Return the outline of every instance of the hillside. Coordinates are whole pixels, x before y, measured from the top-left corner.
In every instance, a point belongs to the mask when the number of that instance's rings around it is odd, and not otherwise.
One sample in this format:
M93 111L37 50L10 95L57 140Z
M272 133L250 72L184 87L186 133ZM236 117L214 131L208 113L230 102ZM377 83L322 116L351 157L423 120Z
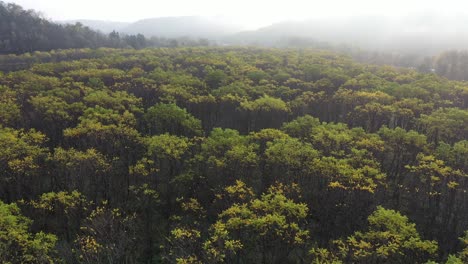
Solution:
M204 34L210 34L217 30L222 30L214 26L209 26L208 22L201 22L197 24L195 20L187 18L185 22L190 23L199 30L185 26L184 30L191 30L196 37L192 38L183 37L181 38L172 38L161 36L148 38L138 32L133 34L125 32L126 24L117 22L89 21L78 22L71 24L73 21L56 23L44 18L39 14L33 10L26 10L18 5L0 1L0 54L8 55L74 48L74 49L107 47L116 48L130 48L139 49L147 47L204 46L210 45L211 41L199 38ZM8 64L0 64L0 70L19 69L23 67L24 63L15 63L8 62ZM149 28L156 28L152 23L142 22L135 27L140 27L144 31L146 26ZM173 32L170 35L176 36L182 30L165 28L166 32ZM124 27L119 29L124 33L113 31L118 27ZM93 30L91 27L99 28ZM13 61L17 60L13 57Z
M422 74L412 70L359 64L348 57L322 51L303 49L221 48L106 49L102 48L33 53L17 56L17 60L30 59L34 62L25 70L0 73L0 217L9 221L0 221L0 263L27 263L31 258L46 263L301 263L466 263L468 254L468 154L468 83L451 81L433 74ZM46 59L54 60L48 63L37 63Z
M58 21L58 23L65 24L73 24L80 23L88 27L106 34L110 33L113 31L121 32L124 28L130 25L132 23L126 22L120 22L110 21L96 20L78 19L76 20ZM134 34L138 34L138 31L137 33Z
M146 45L146 39L141 35L107 35L85 26L79 23L73 24L60 24L47 20L33 10L25 10L21 6L14 4L0 1L0 54L19 54L28 52L56 50L56 49L114 47L114 48L125 47L129 47L140 48ZM0 65L1 69L5 65Z
M385 52L396 52L405 54L434 55L443 51L453 49L465 49L468 44L468 31L465 26L468 22L466 17L457 16L449 17L428 14L422 15L414 15L398 19L378 16L367 16L343 18L312 19L303 21L293 21L278 23L256 30L239 33L231 37L231 41L243 43L256 43L266 45L274 45L283 38L292 37L307 38L317 41L326 42L336 45L344 44L361 48L367 50Z
M183 37L200 38L217 39L221 39L227 36L241 31L242 27L224 18L218 17L207 17L185 16L183 17L166 17L142 19L135 22L115 22L96 20L78 20L64 21L63 23L74 23L78 22L93 29L106 33L114 31L127 34L144 34L147 38L154 37L177 38Z
M291 263L338 264L468 264L468 81L468 51L454 50L467 44L466 17L426 15L402 19L368 16L283 22L253 31L246 31L221 17L184 16L147 19L131 23L108 22L93 20L56 23L36 12L0 1L0 263L17 264L166 263L170 264L233 263L287 264ZM103 12L119 12L115 2L94 2L92 7L79 0L71 11L81 16L84 9L100 17ZM274 16L267 7L257 9L232 2L231 8L239 8L251 23L259 23L261 19L250 18L246 8L263 19ZM214 6L186 1L184 5L173 7L182 15L190 5L204 13ZM124 2L118 18L133 17L128 8L142 9L139 4Z
M241 30L241 27L234 24L221 18L211 17L202 17L189 16L185 17L171 17L155 18L140 20L122 28L122 32L130 34L135 34L140 33L149 37L153 36L174 38L179 37L186 37L203 38L218 39L227 35L235 33Z

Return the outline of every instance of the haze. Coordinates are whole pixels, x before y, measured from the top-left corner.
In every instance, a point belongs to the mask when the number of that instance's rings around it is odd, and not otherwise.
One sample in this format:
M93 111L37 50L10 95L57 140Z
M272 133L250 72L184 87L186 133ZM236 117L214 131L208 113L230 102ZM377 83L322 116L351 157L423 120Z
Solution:
M131 22L146 18L178 16L209 16L224 17L234 23L242 26L246 29L254 29L274 23L289 20L302 20L314 18L323 18L369 16L405 17L411 14L435 14L442 16L465 15L468 8L468 2L455 0L440 2L441 1L407 0L379 1L371 0L357 0L353 1L345 0L310 1L306 0L273 1L269 0L228 0L181 0L161 1L139 0L128 1L116 0L35 0L18 0L12 1L28 9L34 9L40 12L47 18L55 20L63 20L86 19Z

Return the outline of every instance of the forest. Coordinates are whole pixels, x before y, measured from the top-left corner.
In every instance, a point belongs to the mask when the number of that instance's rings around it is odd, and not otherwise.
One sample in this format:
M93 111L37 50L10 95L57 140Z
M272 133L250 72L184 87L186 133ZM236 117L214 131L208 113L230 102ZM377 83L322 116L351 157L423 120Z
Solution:
M412 49L400 43L404 50L365 48L348 43L330 40L326 41L310 37L310 29L306 30L309 34L287 35L288 30L283 29L270 36L264 36L261 32L245 32L226 36L222 35L217 36L215 32L221 31L232 32L232 28L223 28L222 21L217 21L219 28L206 28L207 24L214 23L195 17L181 17L144 20L132 25L131 34L119 31L119 27L111 31L112 23L102 31L86 26L79 22L62 24L50 21L34 10L27 10L17 4L0 1L0 55L5 55L0 57L0 71L6 71L27 69L34 63L55 61L55 54L44 53L38 56L26 56L31 53L43 51L51 51L63 49L75 49L119 48L140 49L152 47L190 47L231 45L236 46L260 46L270 48L302 48L326 50L351 57L355 60L362 63L411 68L424 73L436 73L449 79L461 81L468 80L468 52L464 50L458 50L446 43L432 53L424 52L418 47L418 43L408 44ZM154 31L161 33L166 32L180 32L178 36L173 33L168 36L160 35L144 35L140 33ZM203 37L203 32L211 38L194 37L198 34ZM440 35L439 40L451 42ZM459 39L456 46L463 45L463 41ZM355 29L357 35L362 34L361 30ZM410 51L415 47L421 52ZM76 59L76 57L67 57L67 59Z
M357 63L349 56L313 49L234 47L179 47L135 50L107 48L56 50L1 56L0 91L0 263L434 263L468 264L468 83L410 69ZM15 65L26 62L20 69Z
M123 34L115 31L105 34L85 26L81 23L67 24L61 24L50 21L34 10L27 10L17 4L0 1L0 54L22 54L27 52L42 51L47 51L58 49L95 48L103 47L118 48L130 48L139 49L147 47L165 47L188 46L207 46L210 42L206 39L196 39L184 37L176 38L154 37L148 38L141 34ZM0 70L4 70L2 66Z

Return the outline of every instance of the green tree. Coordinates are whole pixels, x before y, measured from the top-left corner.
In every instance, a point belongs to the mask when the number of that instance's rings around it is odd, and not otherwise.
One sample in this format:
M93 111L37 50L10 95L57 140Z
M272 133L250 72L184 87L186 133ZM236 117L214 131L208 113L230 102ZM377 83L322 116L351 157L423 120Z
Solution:
M286 120L290 110L287 104L281 99L272 97L266 95L254 101L249 101L241 103L241 109L247 111L248 115L247 119L248 123L248 131L254 131L269 127L273 128L277 128Z
M139 251L136 247L136 228L134 224L135 219L135 215L126 215L118 209L110 208L105 201L102 205L93 210L81 227L81 231L75 242L76 244L75 253L80 262L85 263L111 263L134 262L138 257Z
M211 89L215 89L220 87L226 84L227 78L228 78L227 74L223 71L219 70L212 70L206 75L205 80L205 81L207 84Z
M368 218L369 225L368 230L364 232L358 231L345 239L341 239L334 242L337 250L336 254L342 259L347 262L360 263L425 263L428 259L436 254L438 249L437 242L422 239L416 228L415 224L409 222L408 218L393 210L386 209L382 207L378 207Z
M462 264L467 262L468 260L468 231L465 231L462 237L459 238L459 242L460 241L462 245L462 249L458 252L455 254L449 254L446 260L445 264Z
M296 119L288 123L286 123L282 126L282 130L284 131L291 136L305 139L309 139L311 136L313 128L320 125L321 124L318 118L315 118L309 115L304 115L306 116L299 117Z
M167 218L172 214L180 184L187 184L181 179L182 183L179 182L179 176L183 178L182 174L186 160L190 157L193 142L187 138L168 134L167 133L147 138L145 141L146 152L140 160L134 165L130 167L130 173L135 179L138 184L146 184L151 188L155 190L161 199L161 207L159 211Z
M0 125L7 126L11 126L20 124L20 106L17 102L17 96L15 91L8 88L8 87L0 85Z
M199 181L203 181L203 185L205 188L204 195L214 194L205 190L208 190L216 192L228 185L233 184L236 179L243 179L249 182L255 182L259 179L253 176L259 160L256 150L259 146L254 143L249 142L247 137L239 135L238 130L215 128L206 139L204 139L200 147L200 152L195 156L197 176Z
M269 188L267 192L258 197L240 204L235 204L220 213L217 222L211 226L211 237L203 244L209 258L213 261L221 261L231 262L236 261L262 263L286 263L290 257L296 254L300 254L300 248L305 245L309 237L309 231L305 228L308 209L305 204L298 203L287 197L287 187L283 185L277 185Z
M39 180L41 170L47 155L47 150L43 146L47 138L41 133L32 130L26 131L0 127L0 144L2 147L0 154L0 170L3 174L0 176L1 188L0 197L8 201L12 201L23 198L31 197L41 192L46 184L46 179L43 175Z
M62 191L60 192L53 192L43 193L38 199L27 202L33 209L35 221L35 226L39 226L40 230L44 230L57 235L61 239L71 243L79 230L81 221L84 220L88 213L89 208L91 204L82 194L77 191L67 192Z
M55 252L55 246L57 239L55 235L40 232L34 234L29 232L32 221L21 214L20 210L16 204L6 204L0 201L0 261L3 263L55 263L56 259Z
M60 190L79 191L89 199L96 202L102 199L105 199L110 196L110 189L109 189L111 180L109 175L112 166L105 156L95 149L88 149L85 151L80 151L72 148L70 149L56 148L49 159L53 166L53 176L54 186Z
M468 172L468 140L463 140L458 142L457 142L452 146L448 144L441 142L436 151L437 158L444 160L447 164L455 169L459 169L465 172Z
M175 104L164 104L160 103L148 108L144 117L149 134L157 134L170 133L175 135L196 136L201 136L203 133L201 122L185 110L179 107Z
M421 115L419 122L425 130L427 134L429 139L437 145L442 141L451 144L457 141L465 139L464 136L468 134L468 110L456 108L442 108L444 109L439 109L433 112L429 115Z

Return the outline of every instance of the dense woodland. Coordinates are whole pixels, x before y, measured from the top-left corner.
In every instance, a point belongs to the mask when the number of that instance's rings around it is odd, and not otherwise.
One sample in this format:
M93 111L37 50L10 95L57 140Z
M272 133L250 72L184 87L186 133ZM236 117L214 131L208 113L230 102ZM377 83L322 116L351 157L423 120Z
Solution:
M468 52L460 50L448 50L436 55L386 50L376 51L368 50L338 42L326 42L308 37L293 36L280 38L275 40L268 38L264 39L260 36L256 36L252 42L247 42L239 35L235 35L220 40L179 36L171 38L136 34L132 35L120 33L116 31L106 34L92 29L80 23L70 24L59 24L48 20L34 10L26 10L16 4L0 1L0 54L10 56L0 56L0 71L9 71L29 68L33 63L54 61L55 53L47 53L34 56L27 56L30 53L63 49L76 49L89 48L94 49L102 47L115 48L127 48L140 49L150 47L193 47L223 45L255 44L268 47L285 48L311 48L327 50L347 55L362 63L412 68L425 73L433 72L452 80L468 80ZM198 22L189 20L178 22L181 24L194 23ZM142 30L151 32L151 26L147 25ZM60 58L57 60L68 59L77 59L77 56ZM15 56L13 54L23 54L27 55Z
M222 48L166 48L137 50L100 48L39 52L18 56L6 56L1 59L28 59L28 69L0 73L0 262L9 263L468 263L468 83L448 80L433 74L423 74L413 70L360 64L347 57L328 52L303 49Z
M148 38L141 34L130 35L124 34L114 31L109 34L104 34L94 30L79 23L63 25L49 21L33 10L25 10L21 6L11 3L6 3L0 0L0 54L20 54L28 52L41 51L48 51L56 49L85 48L112 47L110 48L132 48L139 49L147 47L165 47L188 46L201 46L208 45L209 41L205 39L192 39L183 37L170 39L161 37L154 37Z

